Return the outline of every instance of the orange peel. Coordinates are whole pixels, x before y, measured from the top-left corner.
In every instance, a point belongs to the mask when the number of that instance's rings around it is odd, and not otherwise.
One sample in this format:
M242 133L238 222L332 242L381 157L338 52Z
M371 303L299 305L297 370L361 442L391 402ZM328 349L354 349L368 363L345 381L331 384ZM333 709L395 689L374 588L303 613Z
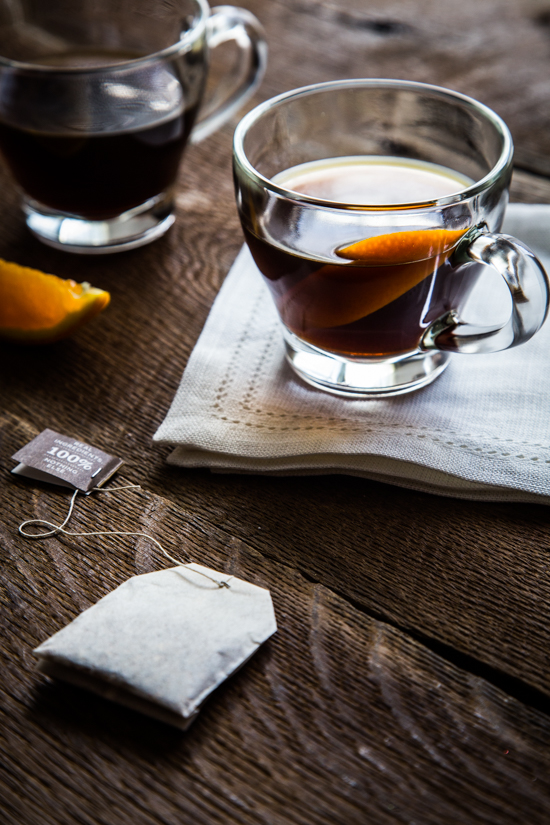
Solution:
M347 325L377 311L403 295L429 276L450 257L454 247L467 230L443 230L435 229L397 232L368 238L336 251L339 256L353 262L349 265L325 265L316 270L290 289L279 301L279 307L284 323L291 329L311 340L312 329Z
M338 255L343 258L359 262L365 262L371 265L391 265L417 262L434 257L450 250L466 232L466 230L431 229L403 231L375 236L359 241L337 251Z
M110 303L110 294L87 283L78 283L71 279L64 280L56 276L0 259L0 337L11 341L30 344L50 343L69 336L103 310Z

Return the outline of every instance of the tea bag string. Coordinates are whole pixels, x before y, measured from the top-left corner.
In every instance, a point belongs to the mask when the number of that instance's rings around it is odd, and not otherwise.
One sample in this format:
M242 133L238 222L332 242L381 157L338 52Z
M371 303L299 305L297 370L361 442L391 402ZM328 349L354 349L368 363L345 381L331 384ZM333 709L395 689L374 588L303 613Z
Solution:
M19 534L30 539L43 539L60 533L72 537L109 536L126 536L143 537L148 539L156 545L166 558L178 566L189 567L189 565L170 555L160 543L160 542L150 535L142 532L116 531L101 531L79 532L69 531L64 529L71 517L79 490L75 489L71 499L67 515L62 523L58 525L43 519L32 519L23 521L18 528ZM89 493L111 493L129 489L141 489L140 485L134 484L108 488L95 488ZM193 568L193 571L213 582L220 588L231 588L227 582L215 579L205 573ZM23 529L31 525L39 525L53 528L49 531L39 533L27 532Z

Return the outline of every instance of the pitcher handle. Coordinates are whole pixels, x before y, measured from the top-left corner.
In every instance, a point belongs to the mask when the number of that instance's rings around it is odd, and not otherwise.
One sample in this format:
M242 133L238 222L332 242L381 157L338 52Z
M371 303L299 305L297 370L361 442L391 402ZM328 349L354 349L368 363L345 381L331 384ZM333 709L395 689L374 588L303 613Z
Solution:
M549 309L550 282L543 266L530 249L518 240L508 235L489 233L483 225L473 228L462 238L450 260L453 266L475 263L491 266L502 276L510 292L512 300L512 310L509 318L503 325L483 326L462 322L454 309L432 322L424 334L420 348L427 350L439 350L471 354L497 352L526 342L536 333L545 321Z
M239 63L217 90L206 106L206 114L195 126L190 135L190 142L197 143L213 133L232 117L235 112L251 97L263 78L267 62L267 44L265 40L263 28L255 16L247 10L231 6L217 6L212 9L207 24L207 43L210 50L229 41L234 41L239 52Z

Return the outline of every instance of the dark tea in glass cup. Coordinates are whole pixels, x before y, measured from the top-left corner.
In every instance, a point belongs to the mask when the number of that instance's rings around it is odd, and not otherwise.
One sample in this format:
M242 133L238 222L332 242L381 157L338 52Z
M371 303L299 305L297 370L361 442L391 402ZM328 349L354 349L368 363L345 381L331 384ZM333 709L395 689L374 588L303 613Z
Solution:
M28 228L46 244L68 251L86 253L106 253L140 246L162 235L173 224L173 189L186 142L198 141L218 128L239 108L260 82L266 64L266 47L260 24L248 11L225 5L211 12L205 0L52 0L22 5L0 0L0 149L21 192ZM217 86L202 119L197 121L207 77L209 49L232 40L237 60Z
M450 352L483 353L498 351L527 341L541 326L548 310L548 279L541 264L523 243L499 233L507 203L513 152L512 138L504 122L486 106L458 93L424 84L392 80L345 80L298 89L264 103L245 116L237 128L234 141L234 169L237 203L246 241L279 311L289 364L307 383L330 392L351 397L376 397L409 392L433 381L447 366ZM497 270L510 290L512 309L507 322L497 325L490 303L480 308L486 323L480 327L463 322L460 314L469 296L475 301L475 286L489 266Z

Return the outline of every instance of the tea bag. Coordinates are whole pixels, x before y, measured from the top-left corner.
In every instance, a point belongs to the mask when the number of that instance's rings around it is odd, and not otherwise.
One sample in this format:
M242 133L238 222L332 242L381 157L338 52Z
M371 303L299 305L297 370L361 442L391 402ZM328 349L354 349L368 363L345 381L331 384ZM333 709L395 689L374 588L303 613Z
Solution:
M39 660L39 669L47 674L91 690L103 696L183 729L192 722L205 698L232 673L242 666L277 629L271 597L268 590L197 564L186 564L160 571L132 577L39 646L34 652Z
M72 488L73 492L67 515L60 525L39 518L26 520L19 525L19 534L29 539L41 540L57 534L82 537L103 536L133 536L148 538L176 567L131 578L44 642L34 651L42 672L85 688L163 721L185 729L196 716L203 701L220 683L243 664L277 629L271 597L268 590L197 564L186 564L170 555L154 537L142 532L115 530L72 532L66 529L78 494L113 493L139 488L136 484L105 488L104 484L122 464L122 460L87 444L47 429L13 456L20 463L12 473ZM35 532L37 527L48 527L45 532Z

